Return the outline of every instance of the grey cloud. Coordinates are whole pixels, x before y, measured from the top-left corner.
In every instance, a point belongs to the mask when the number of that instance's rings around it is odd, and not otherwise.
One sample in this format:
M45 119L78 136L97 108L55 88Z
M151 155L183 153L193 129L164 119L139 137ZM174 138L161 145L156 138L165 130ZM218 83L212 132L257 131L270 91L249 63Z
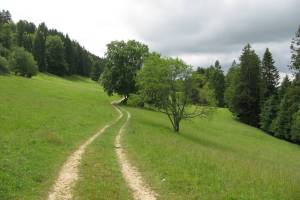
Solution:
M131 14L127 16L127 22L139 37L144 41L148 43L153 50L157 50L167 55L187 55L194 56L198 55L212 57L220 54L226 60L226 55L231 56L236 52L239 52L246 43L251 43L254 47L258 47L260 52L268 46L274 49L273 53L277 62L281 66L281 71L287 71L286 66L288 63L289 43L300 22L300 13L298 9L300 6L300 0L287 0L283 1L267 0L263 1L257 0L246 1L230 0L192 0L186 1L182 0L148 1L131 0L135 3L140 5L129 10Z

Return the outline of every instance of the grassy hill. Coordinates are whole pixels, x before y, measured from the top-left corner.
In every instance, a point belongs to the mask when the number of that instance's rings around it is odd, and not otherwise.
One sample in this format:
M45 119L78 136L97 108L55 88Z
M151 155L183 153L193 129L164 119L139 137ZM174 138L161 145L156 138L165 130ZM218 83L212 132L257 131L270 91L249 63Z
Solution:
M131 113L132 117L123 139L124 144L133 163L138 167L145 179L156 192L160 194L160 199L285 199L300 199L300 147L296 145L274 138L257 129L235 121L227 109L218 109L209 119L195 119L183 122L180 135L173 133L167 117L163 114L147 110L125 107ZM13 76L0 76L0 199L45 199L56 177L61 166L68 156L83 142L105 124L116 118L117 114L109 104L114 98L109 98L96 83L82 77L74 76L62 79L55 76L41 74L31 79ZM114 138L125 119L123 118L88 147L80 166L80 178L74 192L75 199L132 199L130 193L121 175L114 149Z
M69 155L86 139L97 131L101 127L115 118L117 114L110 105L111 98L106 95L97 84L87 79L75 76L64 79L49 75L41 74L31 79L13 76L0 76L0 199L44 199L52 185L62 164Z
M229 199L300 199L300 147L270 136L257 129L235 121L227 109L220 109L208 119L196 119L184 122L181 133L176 135L172 130L166 115L150 111L133 108L126 108L132 113L132 119L125 135L124 142L127 146L131 158L141 170L150 184L160 195L160 199Z

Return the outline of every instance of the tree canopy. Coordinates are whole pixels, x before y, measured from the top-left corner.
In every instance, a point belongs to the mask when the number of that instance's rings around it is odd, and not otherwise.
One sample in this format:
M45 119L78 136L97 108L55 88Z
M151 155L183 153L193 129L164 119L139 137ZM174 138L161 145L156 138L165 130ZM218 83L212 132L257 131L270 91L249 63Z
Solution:
M207 110L202 107L196 106L191 106L192 89L194 88L192 77L192 68L179 59L167 58L162 58L158 55L153 55L146 59L143 67L138 75L138 83L139 91L145 102L159 111L165 113L168 117L172 125L175 132L179 132L181 120L191 118L198 116L205 116Z
M106 67L103 73L101 78L101 82L106 92L110 95L116 93L125 97L125 101L128 99L129 95L137 91L136 82L136 77L137 71L141 68L145 58L146 58L149 53L148 47L141 43L134 40L130 40L126 42L124 41L114 41L108 44L105 58L106 60Z

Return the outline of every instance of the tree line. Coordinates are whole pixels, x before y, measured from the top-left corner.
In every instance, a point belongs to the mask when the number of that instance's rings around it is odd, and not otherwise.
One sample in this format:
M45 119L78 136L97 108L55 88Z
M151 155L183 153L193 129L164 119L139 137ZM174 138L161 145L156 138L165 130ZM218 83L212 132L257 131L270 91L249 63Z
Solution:
M76 41L71 39L68 34L65 35L55 29L49 29L44 22L37 26L33 23L25 20L21 20L16 23L13 22L9 11L3 10L0 13L0 74L10 73L10 71L18 75L29 77L36 75L38 71L50 73L60 76L73 75L73 74L90 77L94 80L97 80L104 67L104 60L88 51Z

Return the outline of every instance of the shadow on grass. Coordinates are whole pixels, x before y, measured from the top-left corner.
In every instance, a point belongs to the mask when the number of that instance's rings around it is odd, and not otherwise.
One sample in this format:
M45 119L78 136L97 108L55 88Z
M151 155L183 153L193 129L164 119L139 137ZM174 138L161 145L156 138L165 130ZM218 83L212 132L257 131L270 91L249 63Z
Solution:
M62 77L66 80L68 80L74 82L82 82L89 83L91 82L88 77L83 77L75 75L71 75L73 76L66 76Z
M224 152L225 151L235 153L236 151L235 149L230 147L213 141L198 137L194 135L189 134L185 134L179 133L178 136L184 138L182 139L188 140L192 142L196 143L207 148L216 149Z

